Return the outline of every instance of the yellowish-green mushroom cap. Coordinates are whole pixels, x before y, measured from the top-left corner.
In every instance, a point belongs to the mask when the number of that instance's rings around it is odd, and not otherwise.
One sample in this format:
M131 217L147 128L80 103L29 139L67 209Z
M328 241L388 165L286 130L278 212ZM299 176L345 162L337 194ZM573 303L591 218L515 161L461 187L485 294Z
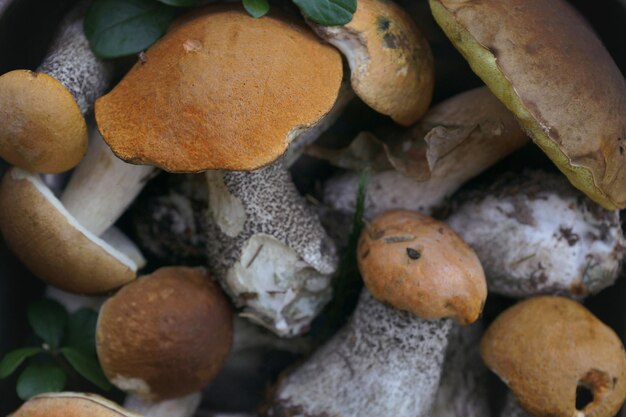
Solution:
M430 0L431 9L437 21L474 70L494 93L516 116L522 126L568 178L572 184L606 209L626 208L626 81L600 41L580 15L563 0Z

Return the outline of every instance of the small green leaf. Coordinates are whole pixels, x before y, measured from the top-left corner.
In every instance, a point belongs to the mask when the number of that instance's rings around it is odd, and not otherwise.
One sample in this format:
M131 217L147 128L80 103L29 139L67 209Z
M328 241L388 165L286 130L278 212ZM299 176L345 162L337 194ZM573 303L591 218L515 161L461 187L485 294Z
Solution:
M53 364L30 364L20 375L17 382L17 393L20 398L25 401L36 395L47 392L59 392L63 390L66 384L67 376L61 368Z
M158 0L158 1L167 5L178 7L189 7L195 5L196 1L197 0Z
M0 379L5 378L11 374L27 359L43 351L40 347L27 347L25 348L21 348L7 353L0 363Z
M64 348L60 350L64 357L77 372L85 378L103 390L109 390L112 386L104 374L96 357L92 357L84 354L77 350L72 348Z
M54 349L58 347L62 337L64 328L67 321L68 315L64 307L57 302L49 299L44 299L30 304L27 313L28 321L35 333L40 338Z
M153 0L94 0L85 18L84 29L92 50L96 55L105 58L114 58L137 53L149 47L165 33L169 24L177 13L177 9Z
M270 10L270 6L267 0L243 0L243 5L246 11L253 17L258 18L263 16Z
M92 355L96 354L95 338L97 321L98 315L96 311L88 308L83 308L70 315L67 323L66 332L66 336L63 345L74 348L86 354Z
M357 0L293 0L295 4L299 7L303 15L315 22L321 25L327 26L344 25L350 22L357 8Z

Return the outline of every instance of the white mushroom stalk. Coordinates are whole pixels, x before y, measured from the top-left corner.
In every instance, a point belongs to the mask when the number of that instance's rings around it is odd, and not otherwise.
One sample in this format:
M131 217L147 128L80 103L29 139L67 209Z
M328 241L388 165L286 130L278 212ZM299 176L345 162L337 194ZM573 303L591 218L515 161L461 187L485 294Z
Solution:
M377 417L383 416L412 417L428 416L438 390L452 320L448 319L429 321L421 319L412 314L389 307L374 299L368 291L364 289L356 309L348 324L304 364L280 381L266 415L274 417L297 415L315 416L319 415Z
M465 328L455 324L449 335L449 340L439 387L433 407L429 413L429 417L489 417L491 413L489 406L489 394L487 382L488 372L480 357L479 346L483 331L483 324L479 322ZM501 417L516 417L504 415Z
M124 402L124 408L136 413L140 414L145 417L193 417L201 401L201 394L197 392L188 395L184 397L158 402L151 402L140 399L130 394Z
M512 114L485 88L479 88L456 96L441 103L430 110L421 121L400 137L386 138L385 151L390 164L397 169L376 172L370 177L365 204L365 217L372 217L387 210L401 208L416 210L428 214L467 181L527 143L528 139L519 127ZM349 172L328 180L324 187L324 201L335 210L350 213L354 211L359 179L359 173Z
M526 297L541 294L561 294L577 298L596 293L614 283L618 276L621 264L626 254L626 244L620 222L619 212L603 209L572 187L563 176L539 171L532 171L521 174L508 174L485 189L466 193L458 198L447 223L461 235L476 251L484 267L490 291L511 297Z

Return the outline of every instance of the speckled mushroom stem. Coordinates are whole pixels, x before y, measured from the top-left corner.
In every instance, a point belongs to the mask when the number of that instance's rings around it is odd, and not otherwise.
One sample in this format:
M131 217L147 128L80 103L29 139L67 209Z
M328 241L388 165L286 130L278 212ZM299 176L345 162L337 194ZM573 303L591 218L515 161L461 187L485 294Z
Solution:
M84 15L90 2L82 0L78 4L63 21L44 60L39 67L38 71L48 74L65 86L75 99L83 115L90 113L93 109L93 105L96 99L104 94L113 76L113 67L111 63L98 58L92 52L83 30Z
M143 188L149 179L153 177L158 172L155 167L148 165L135 165L127 163L116 157L97 131L94 129L87 154L74 172L61 197L61 202L79 223L96 235L101 235L114 224Z
M489 406L489 395L487 383L488 370L482 362L479 351L480 339L483 333L483 326L480 321L470 326L464 327L454 324L449 336L449 341L439 387L434 405L429 415L431 417L489 417L491 413Z
M238 307L244 307L243 315L282 336L294 336L306 331L311 321L330 297L330 279L336 268L337 258L334 243L328 238L315 213L298 193L283 162L280 160L260 169L247 172L207 171L209 194L208 237L208 253L209 267Z
M367 290L363 290L356 309L347 325L300 367L283 377L279 382L267 411L266 415L274 417L297 415L310 417L319 416L352 417L406 416L416 417L427 416L435 398L452 323L450 319L427 321L412 314L389 307L375 300Z
M124 403L124 408L140 414L145 417L193 417L201 401L201 394L197 392L184 397L158 402L147 402L132 395L128 395Z
M530 171L523 174L509 174L482 190L468 192L457 197L456 205L447 221L476 251L484 267L490 291L512 297L526 297L541 294L562 294L571 297L580 298L597 292L613 284L617 278L621 263L626 253L626 245L620 223L619 212L603 209L572 187L563 176L539 171Z
M513 393L509 391L507 394L504 407L500 413L500 417L534 417L523 409L519 404Z

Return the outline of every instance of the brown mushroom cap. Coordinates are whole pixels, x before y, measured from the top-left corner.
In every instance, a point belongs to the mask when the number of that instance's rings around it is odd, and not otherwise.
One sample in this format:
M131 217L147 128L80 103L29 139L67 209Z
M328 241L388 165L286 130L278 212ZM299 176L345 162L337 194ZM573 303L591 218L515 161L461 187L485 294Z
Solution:
M401 8L391 1L367 0L359 0L357 9L351 21L343 26L324 26L310 23L318 34L345 54L351 67L351 84L356 94L367 104L378 112L388 115L397 122L406 126L413 124L426 112L432 98L434 83L434 67L432 54L426 39L422 36L411 17Z
M168 171L181 172L196 172L209 169L251 170L270 163L282 155L295 135L318 122L332 107L338 95L343 71L340 54L333 48L324 44L307 28L292 22L275 11L261 19L254 19L239 6L207 6L173 24L168 34L147 51L143 63L139 62L111 92L96 102L96 117L101 134L117 156L129 162L156 165Z
M626 92L626 81L601 42L574 8L563 0L429 0L436 20L473 68L494 93L516 116L521 124L572 183L596 202L609 209L626 208Z
M615 415L626 398L626 354L618 336L581 305L566 298L543 296L522 301L502 313L489 327L481 342L481 354L486 364L506 383L516 396L521 406L536 417L611 417ZM581 410L576 410L576 397L579 386L592 391L593 401Z
M96 335L98 356L104 372L111 382L119 388L146 400L161 400L184 396L200 389L211 381L220 369L230 349L232 337L233 315L230 307L219 287L203 268L175 267L166 267L142 278L123 288L103 305L100 312Z
M71 93L56 79L44 73L37 73L25 70L15 70L0 76L0 148L0 157L12 164L34 172L59 173L70 169L78 164L87 151L87 126L79 107Z
M452 317L462 324L473 323L480 316L487 294L486 282L481 264L473 250L453 231L446 225L420 213L403 210L387 211L376 217L364 230L360 237L357 255L359 268L367 288L375 298L396 308L409 311L423 319L433 319Z
M36 276L53 286L68 292L86 294L99 294L119 287L135 279L137 266L131 259L82 227L64 207L37 175L31 174L16 167L6 173L0 185L0 230L9 248Z
M135 414L104 398L94 394L88 394L68 392L60 393L48 393L35 396L22 405L19 409L8 417L142 417L138 414Z

